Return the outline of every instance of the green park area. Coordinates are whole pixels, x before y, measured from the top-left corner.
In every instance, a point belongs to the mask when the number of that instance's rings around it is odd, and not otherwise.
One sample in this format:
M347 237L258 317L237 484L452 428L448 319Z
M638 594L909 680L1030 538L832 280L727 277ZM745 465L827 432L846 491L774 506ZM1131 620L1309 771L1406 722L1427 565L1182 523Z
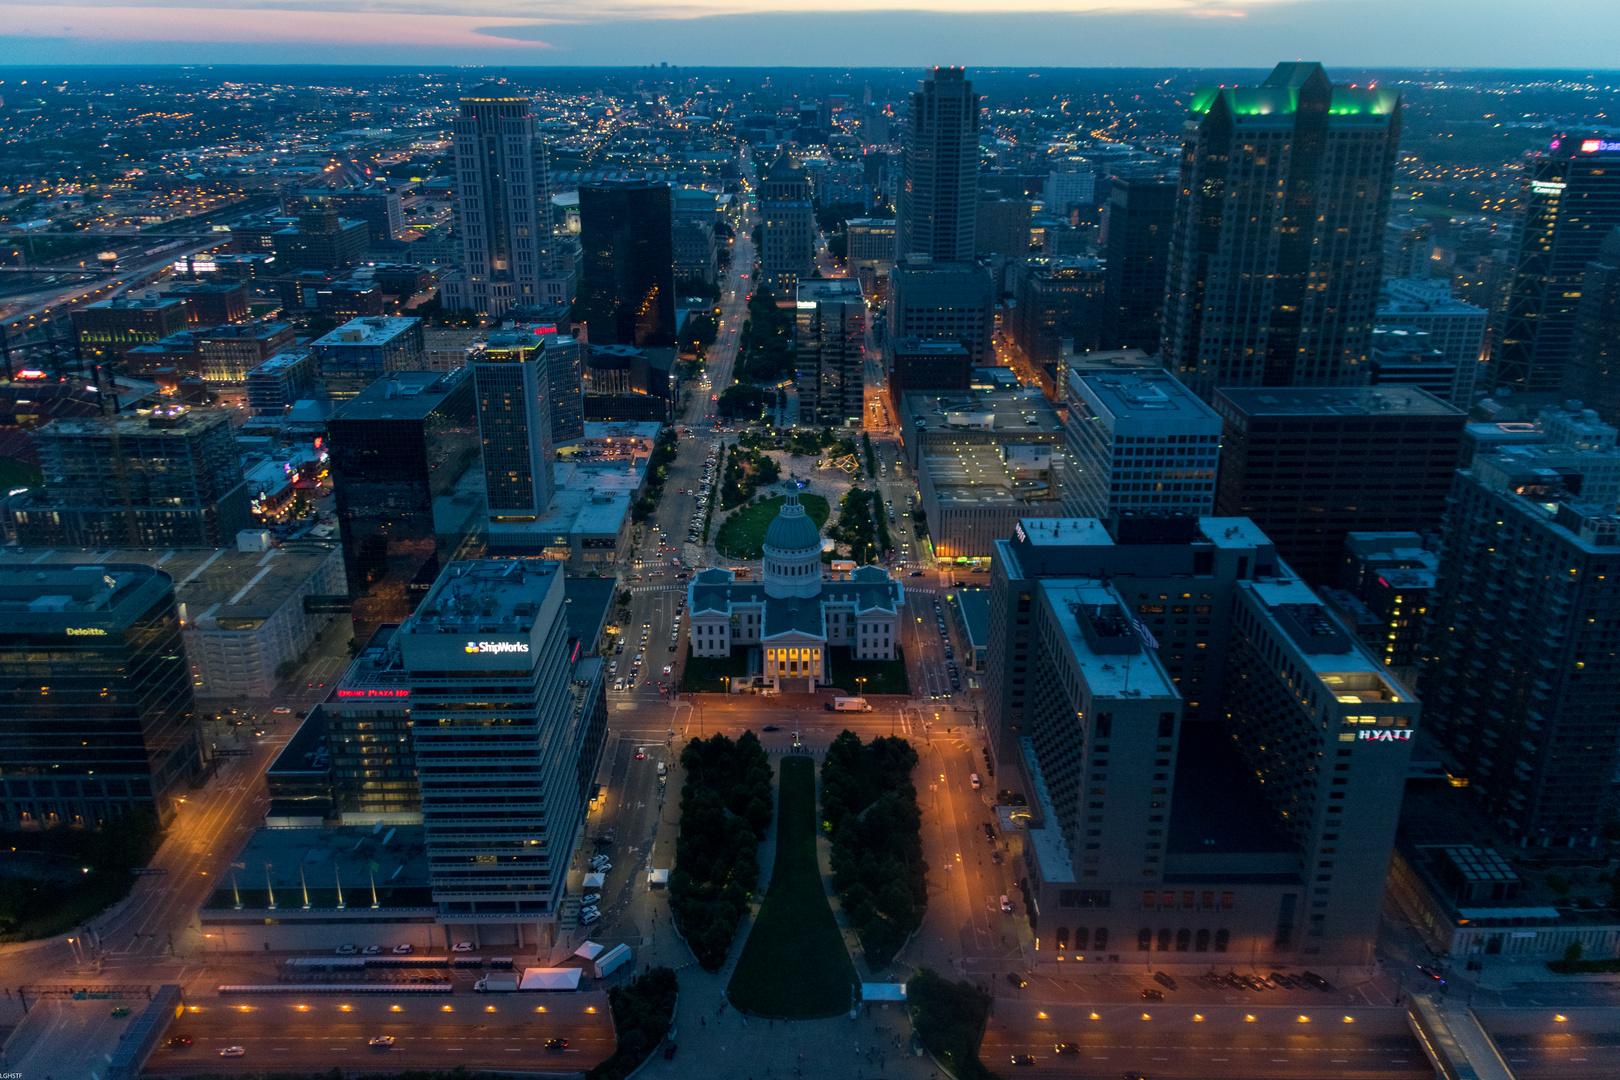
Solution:
M843 646L833 646L828 649L830 685L850 695L883 694L910 694L909 682L900 647L895 648L896 659L890 660L853 660L853 649Z
M701 657L689 654L683 667L681 685L681 693L730 693L729 678L747 676L747 648L734 648L731 655L722 657Z
M728 986L728 997L733 1006L756 1016L791 1019L823 1018L845 1012L851 1007L855 972L827 899L816 854L815 770L811 757L792 755L782 758L779 775L776 855L770 886Z
M748 506L731 514L721 526L715 545L720 553L730 558L752 560L761 558L763 538L768 527L777 515L785 501L785 496L776 496ZM803 493L798 498L819 531L827 521L830 511L827 499L818 495Z

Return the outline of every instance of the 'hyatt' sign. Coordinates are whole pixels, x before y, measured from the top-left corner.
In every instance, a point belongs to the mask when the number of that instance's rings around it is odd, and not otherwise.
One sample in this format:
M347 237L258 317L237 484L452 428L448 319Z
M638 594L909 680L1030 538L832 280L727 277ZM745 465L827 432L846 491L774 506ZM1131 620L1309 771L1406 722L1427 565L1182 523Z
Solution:
M1410 741L1413 732L1409 729L1379 729L1377 730L1363 730L1358 733L1358 740L1381 741L1393 742L1398 741Z

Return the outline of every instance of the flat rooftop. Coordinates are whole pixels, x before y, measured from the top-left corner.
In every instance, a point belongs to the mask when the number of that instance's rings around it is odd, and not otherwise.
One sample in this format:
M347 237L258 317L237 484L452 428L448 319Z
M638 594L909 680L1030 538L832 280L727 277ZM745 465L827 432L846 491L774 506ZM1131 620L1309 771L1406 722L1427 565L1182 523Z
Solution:
M0 557L0 613L14 622L25 616L46 616L53 621L69 621L93 615L100 624L118 619L118 611L129 601L141 597L143 603L151 604L153 590L168 588L168 581L147 567L126 565L137 560L106 560L126 563L120 566L97 566L88 558L60 562L40 561L36 552L28 552L28 556ZM38 619L26 618L25 623L36 624ZM127 612L132 617L140 613L134 609Z
M41 429L44 435L110 437L115 428L120 437L162 438L167 437L183 439L227 421L227 410L206 408L190 409L183 406L167 405L132 413L120 413L115 418L102 415L56 419Z
M1100 654L1093 651L1072 604L1084 607L1117 606L1123 611L1130 610L1112 588L1095 581L1071 579L1042 579L1039 584L1049 598L1057 617L1057 622L1076 665L1094 696L1121 698L1179 698L1179 693L1152 651L1140 645L1134 653Z
M1095 403L1108 418L1117 421L1125 420L1176 421L1206 421L1213 427L1220 424L1220 417L1207 405L1166 371L1123 371L1105 374L1071 370L1069 376L1071 393Z
M338 327L324 336L315 340L312 346L336 346L380 343L389 340L418 323L420 319L405 317L373 317L357 318Z
M462 632L464 621L471 620L509 632L529 632L556 575L562 571L560 563L530 559L485 559L453 563L439 578L402 633Z
M1064 427L1052 406L1037 389L1001 391L919 391L903 395L903 418L915 431L938 432L979 430L1002 434L1030 435L1046 432L1060 438Z
M1270 388L1221 388L1216 391L1217 400L1224 399L1238 412L1247 416L1425 416L1465 417L1460 409L1415 386L1394 384L1374 387Z
M446 398L462 385L467 373L465 367L446 372L416 371L401 371L377 380L339 408L332 416L333 421L396 419L423 420L442 404Z
M1410 695L1390 679L1384 666L1357 643L1353 635L1327 614L1327 609L1311 588L1299 580L1240 581L1240 589L1248 590L1262 602L1265 612L1280 637L1292 643L1317 677L1332 691L1336 688L1333 679L1354 674L1356 684L1368 683L1365 687L1352 691L1360 695L1378 694L1383 701L1407 701ZM1327 621L1319 623L1316 612Z
M931 452L923 455L921 468L927 473L941 508L965 504L981 506L992 505L1015 506L1038 502L1053 502L1054 487L1051 481L1024 481L1015 479L999 448L993 445L968 445L954 448L947 453Z
M242 552L231 549L193 548L161 549L128 548L97 550L80 548L0 549L0 568L35 571L48 567L95 567L105 564L139 564L161 570L174 578L176 596L189 629L251 630L270 617L292 598L315 571L323 565L339 547L335 541L297 540L265 552Z

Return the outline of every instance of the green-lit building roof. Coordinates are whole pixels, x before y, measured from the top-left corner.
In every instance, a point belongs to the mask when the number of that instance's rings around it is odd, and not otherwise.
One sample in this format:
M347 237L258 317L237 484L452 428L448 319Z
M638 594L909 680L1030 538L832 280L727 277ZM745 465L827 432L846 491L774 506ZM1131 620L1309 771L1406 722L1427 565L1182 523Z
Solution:
M1299 105L1301 91L1317 74L1330 93L1328 112L1331 124L1366 122L1383 123L1398 109L1400 93L1392 89L1330 84L1320 64L1308 62L1281 63L1261 85L1249 87L1201 86L1194 94L1188 110L1194 118L1202 118L1212 110L1219 98L1239 126L1274 123L1292 124Z

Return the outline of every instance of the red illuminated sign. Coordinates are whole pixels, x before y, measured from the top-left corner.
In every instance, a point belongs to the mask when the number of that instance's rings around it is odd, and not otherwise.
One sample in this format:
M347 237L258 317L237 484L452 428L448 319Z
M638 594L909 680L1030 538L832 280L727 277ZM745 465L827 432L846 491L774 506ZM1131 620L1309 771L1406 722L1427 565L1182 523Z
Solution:
M408 698L410 694L410 689L380 689L350 690L338 689L336 697L341 698Z

